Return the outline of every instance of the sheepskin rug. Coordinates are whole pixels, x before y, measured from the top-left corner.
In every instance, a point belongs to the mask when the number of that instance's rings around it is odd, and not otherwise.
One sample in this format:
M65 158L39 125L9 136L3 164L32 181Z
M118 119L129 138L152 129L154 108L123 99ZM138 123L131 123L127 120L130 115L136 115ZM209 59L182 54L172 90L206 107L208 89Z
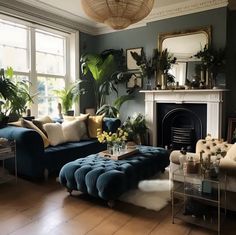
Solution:
M167 168L166 171L155 176L153 179L140 181L137 189L131 190L123 194L119 199L122 201L136 205L142 207L153 210L158 211L163 208L167 205L171 198L171 194L170 191L172 186L169 180L169 172Z

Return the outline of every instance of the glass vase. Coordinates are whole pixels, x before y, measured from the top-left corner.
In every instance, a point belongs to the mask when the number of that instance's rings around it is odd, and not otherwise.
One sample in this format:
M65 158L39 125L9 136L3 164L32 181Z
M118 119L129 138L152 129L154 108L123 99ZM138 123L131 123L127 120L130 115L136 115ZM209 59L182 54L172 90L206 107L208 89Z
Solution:
M113 154L113 144L110 142L108 142L107 145L107 151L109 154Z

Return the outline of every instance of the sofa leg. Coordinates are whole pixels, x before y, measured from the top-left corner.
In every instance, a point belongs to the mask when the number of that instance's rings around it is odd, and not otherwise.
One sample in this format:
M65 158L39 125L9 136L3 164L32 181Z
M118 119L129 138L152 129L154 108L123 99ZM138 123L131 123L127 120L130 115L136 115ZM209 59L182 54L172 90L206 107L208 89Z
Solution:
M73 189L67 188L67 191L70 195L71 197Z
M115 200L109 200L107 203L108 207L110 208L114 208L115 204Z
M48 169L45 168L44 171L43 175L44 173L44 180L47 181L48 179L49 173Z

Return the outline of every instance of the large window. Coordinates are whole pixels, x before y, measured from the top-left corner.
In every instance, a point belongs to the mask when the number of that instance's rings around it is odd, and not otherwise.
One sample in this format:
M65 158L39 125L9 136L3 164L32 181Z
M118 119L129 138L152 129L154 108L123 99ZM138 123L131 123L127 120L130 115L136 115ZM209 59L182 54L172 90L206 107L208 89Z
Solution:
M66 79L68 75L68 55L67 46L68 35L62 33L58 31L47 29L37 28L37 26L28 24L18 24L3 20L0 20L0 67L5 69L10 66L13 68L16 79L20 79L29 80L31 85L29 87L31 94L37 93L36 99L34 101L33 110L34 115L38 116L49 115L55 116L58 114L57 105L59 101L52 90L65 88L66 84Z
M66 44L65 37L60 37L54 34L50 34L44 31L37 30L35 34L36 44L36 66L38 86L38 93L39 91L38 100L38 115L41 116L45 114L45 110L47 110L47 114L55 116L58 112L57 109L57 105L58 101L54 94L53 90L57 89L61 89L65 87L66 63L65 64L66 58Z

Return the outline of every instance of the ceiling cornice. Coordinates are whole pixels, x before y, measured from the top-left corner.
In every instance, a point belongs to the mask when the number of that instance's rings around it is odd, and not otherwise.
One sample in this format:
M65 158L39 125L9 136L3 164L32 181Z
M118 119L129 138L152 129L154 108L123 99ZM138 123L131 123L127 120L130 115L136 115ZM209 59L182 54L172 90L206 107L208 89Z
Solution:
M52 6L48 4L37 1L33 3L31 0L10 0L6 1L4 0L0 0L0 12L4 14L15 15L22 18L29 19L35 19L37 23L39 18L41 23L45 25L49 23L53 25L53 24L60 25L63 27L81 31L93 35L105 34L107 33L118 32L102 24L92 22L84 18L61 9ZM148 16L143 20L137 23L132 25L125 30L146 26L150 22L152 22L164 19L190 14L213 9L224 7L228 5L228 0L188 0L180 3L158 8L154 8Z

